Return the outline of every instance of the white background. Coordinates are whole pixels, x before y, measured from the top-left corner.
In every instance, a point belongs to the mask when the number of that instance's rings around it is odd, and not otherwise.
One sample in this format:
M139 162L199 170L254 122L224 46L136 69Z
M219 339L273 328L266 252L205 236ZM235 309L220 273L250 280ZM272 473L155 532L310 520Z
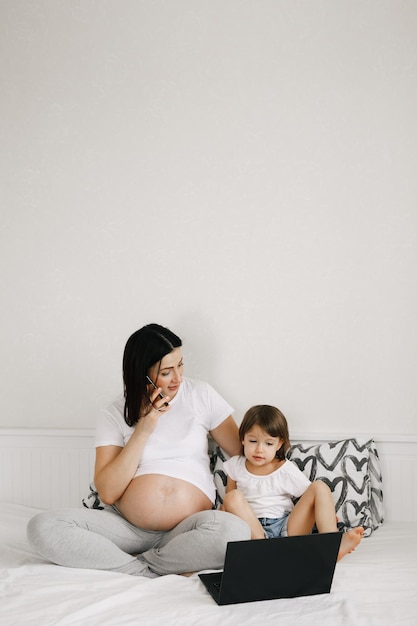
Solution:
M94 427L97 412L122 390L121 357L128 335L152 320L168 326L183 338L186 374L208 380L234 407L238 424L247 408L256 403L274 403L286 414L292 432L417 433L417 296L416 285L417 253L417 1L409 0L0 0L1 289L0 336L0 427Z

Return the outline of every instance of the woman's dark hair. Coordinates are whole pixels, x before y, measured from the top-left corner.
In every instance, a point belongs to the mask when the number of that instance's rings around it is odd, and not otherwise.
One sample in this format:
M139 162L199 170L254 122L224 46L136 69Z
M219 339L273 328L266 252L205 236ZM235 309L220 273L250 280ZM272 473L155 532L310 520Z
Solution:
M128 426L133 426L138 422L141 411L148 400L147 382L146 377L151 367L161 361L163 357L182 345L181 339L170 330L156 323L151 323L141 328L130 336L125 346L123 357L123 374L125 405L124 410L124 418Z
M276 457L280 460L286 459L286 453L290 446L289 434L287 420L281 411L276 407L269 405L257 405L250 408L245 414L239 429L239 435L240 441L243 441L245 434L255 426L258 426L272 437L277 437L284 440L283 444L276 453Z

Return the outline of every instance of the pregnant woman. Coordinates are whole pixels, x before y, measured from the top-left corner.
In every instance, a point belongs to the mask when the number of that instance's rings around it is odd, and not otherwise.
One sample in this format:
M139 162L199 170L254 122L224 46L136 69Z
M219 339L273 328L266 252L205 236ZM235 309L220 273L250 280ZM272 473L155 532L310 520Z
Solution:
M207 433L231 456L241 452L237 426L231 415L233 409L209 384L183 377L182 340L170 330L157 324L148 324L133 334L126 343L123 359L124 392L102 412L97 424L96 439L95 485L105 509L68 509L42 512L28 522L28 538L31 544L44 558L62 566L106 570L148 577L222 568L227 542L250 539L250 527L236 515L214 509L215 491L207 450Z

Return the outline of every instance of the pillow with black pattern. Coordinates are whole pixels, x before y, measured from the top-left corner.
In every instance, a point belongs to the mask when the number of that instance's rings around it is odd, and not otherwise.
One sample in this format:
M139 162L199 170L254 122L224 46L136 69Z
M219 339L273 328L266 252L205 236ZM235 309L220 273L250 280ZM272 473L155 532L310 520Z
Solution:
M215 508L219 508L223 504L227 481L227 475L223 467L223 463L230 457L223 449L216 445L210 456L210 468L213 474L213 477L216 489L216 495Z
M373 525L373 530L384 522L384 508L381 467L379 456L376 446L375 441L372 439L367 442L367 446L369 443L369 467L371 487L371 499L370 503Z
M330 488L334 499L338 525L341 530L362 526L365 530L365 536L369 536L383 521L383 504L382 481L380 470L378 454L373 440L357 439L353 438L343 440L317 444L306 447L301 444L293 444L287 453L287 458L296 464L303 473L312 481L319 479L324 481Z
M103 503L101 501L98 493L95 487L94 483L90 483L89 488L89 493L86 497L82 499L82 503L85 508L94 509L99 509L101 510L105 508Z

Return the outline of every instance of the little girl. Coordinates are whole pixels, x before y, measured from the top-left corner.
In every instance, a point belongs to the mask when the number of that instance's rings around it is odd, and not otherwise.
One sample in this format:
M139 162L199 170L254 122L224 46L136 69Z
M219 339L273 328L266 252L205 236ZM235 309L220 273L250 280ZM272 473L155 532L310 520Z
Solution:
M228 477L223 509L240 517L251 527L251 539L310 534L315 524L319 532L338 532L333 498L329 488L321 479L311 483L295 464L285 458L286 452L290 446L287 420L278 408L267 405L257 405L247 411L240 426L239 435L243 448L244 455L234 456L223 464ZM363 536L364 528L358 527L343 533L338 560L356 548ZM294 505L293 500L298 498L298 502Z

